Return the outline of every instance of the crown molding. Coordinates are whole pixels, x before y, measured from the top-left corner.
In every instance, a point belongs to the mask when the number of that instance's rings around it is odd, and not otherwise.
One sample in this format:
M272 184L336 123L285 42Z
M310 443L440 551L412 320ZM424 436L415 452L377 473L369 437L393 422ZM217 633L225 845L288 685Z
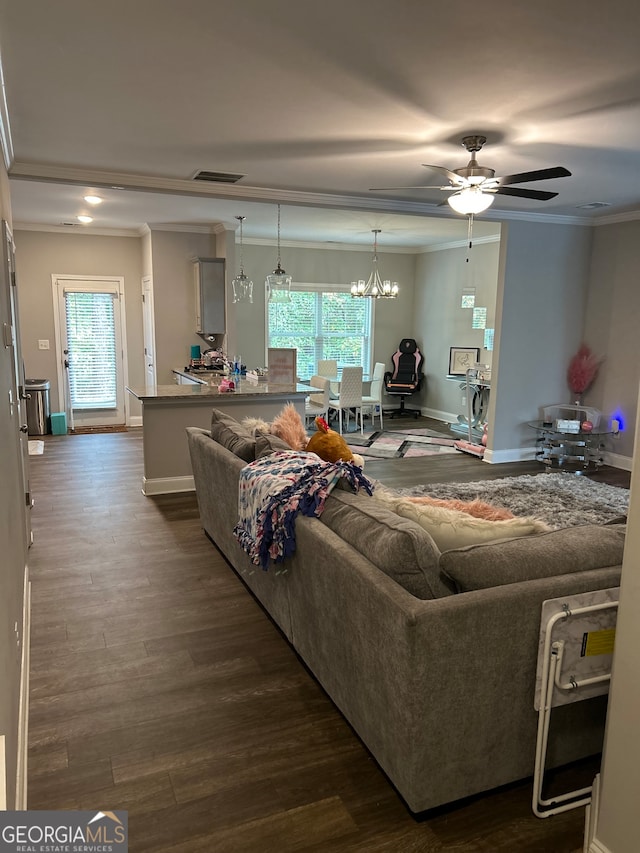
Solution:
M295 249L312 249L338 251L361 252L372 254L373 248L372 244L360 244L342 243L331 241L302 241L280 240L281 247ZM422 249L418 247L406 247L386 246L382 248L378 247L378 254L415 254ZM249 245L272 247L277 247L277 240L270 238L248 238L244 237L243 242L245 247Z
M137 191L144 191L250 201L334 208L344 208L387 211L401 213L435 214L438 206L433 203L411 202L365 196L353 196L249 186L238 184L215 184L163 177L82 169L21 162L14 162L8 176L13 180L28 180Z
M372 196L323 193L250 186L239 184L210 183L156 176L83 169L17 161L13 163L8 176L13 180L27 180L136 191L156 192L203 197L331 208L376 211L404 214L415 214L460 219L460 215L436 203L418 202ZM508 220L564 224L593 225L597 220L582 216L531 212L496 210L488 209L479 218L495 221Z
M634 210L621 213L604 216L599 218L593 222L593 225L598 226L640 220L640 210Z
M453 249L468 248L469 244L469 239L453 241L447 243L441 243L420 248L415 250L415 253L420 254L443 251ZM484 236L472 239L472 245L500 242L501 236L500 234Z
M70 226L56 225L44 225L32 223L26 223L13 221L13 231L25 231L42 232L80 236L97 236L120 237L139 237L143 236L142 229L138 228L125 229L121 228L92 228L85 225L76 225Z
M208 225L192 225L181 223L155 223L150 225L147 223L143 227L149 230L149 232L157 231L197 233L206 234L210 235L214 233L219 233L221 229L217 223Z

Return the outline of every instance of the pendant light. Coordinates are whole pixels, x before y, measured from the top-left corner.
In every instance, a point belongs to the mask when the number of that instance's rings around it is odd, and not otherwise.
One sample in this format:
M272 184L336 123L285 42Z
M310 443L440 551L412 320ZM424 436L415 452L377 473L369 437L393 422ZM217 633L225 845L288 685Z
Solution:
M363 279L351 282L351 296L357 298L363 298L365 297L374 299L385 298L389 299L397 297L399 292L399 286L397 282L389 280L382 280L380 276L378 268L377 247L377 235L381 233L381 229L371 229L374 236L374 247L371 272L367 281Z
M233 303L253 303L253 282L248 278L244 272L243 263L243 221L247 218L243 216L234 217L240 222L240 239L239 262L239 272L232 281L233 297Z
M271 274L267 275L265 282L269 301L279 303L291 302L291 289L292 277L281 267L280 248L280 203L277 206L277 267Z

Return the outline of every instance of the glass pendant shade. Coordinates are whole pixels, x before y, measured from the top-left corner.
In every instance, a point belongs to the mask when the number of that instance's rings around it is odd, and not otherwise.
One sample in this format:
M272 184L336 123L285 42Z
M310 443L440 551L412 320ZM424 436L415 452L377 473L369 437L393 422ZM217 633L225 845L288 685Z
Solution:
M253 282L246 276L241 267L240 271L232 281L233 295L233 303L243 303L241 302L253 303Z
M278 205L277 242L277 267L272 273L266 276L265 285L266 283L268 301L276 303L285 303L291 301L291 292L292 276L287 274L285 270L281 267L280 252L280 205Z
M371 298L375 299L384 298L397 298L399 291L399 287L398 282L387 279L382 280L378 269L377 246L377 234L380 233L380 229L374 229L374 252L372 262L372 269L367 282L363 279L351 282L351 296L357 298Z
M468 187L449 196L448 203L455 212L465 215L474 215L483 212L491 206L494 200L493 194L483 193L480 187L475 186Z
M233 299L233 303L253 303L253 283L244 272L243 265L243 222L246 217L241 216L234 217L240 221L240 248L239 271L232 281Z

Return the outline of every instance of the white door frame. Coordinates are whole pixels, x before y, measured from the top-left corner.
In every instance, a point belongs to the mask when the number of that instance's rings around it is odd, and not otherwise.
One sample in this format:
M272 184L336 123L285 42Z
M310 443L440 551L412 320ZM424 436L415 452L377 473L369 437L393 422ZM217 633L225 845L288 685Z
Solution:
M146 385L157 385L156 351L155 332L155 321L154 302L153 279L151 275L142 276L141 282L143 306L143 331L144 353L144 372ZM149 362L149 346L151 350L152 363Z
M120 325L119 331L121 343L122 365L123 400L125 424L130 424L130 405L126 387L129 383L126 328L126 318L124 284L124 276L103 276L60 274L52 274L52 291L54 322L54 329L57 365L58 399L58 411L65 411L65 388L66 378L64 364L64 356L62 350L62 331L60 327L59 296L58 282L62 281L104 283L111 285L116 285L119 303Z

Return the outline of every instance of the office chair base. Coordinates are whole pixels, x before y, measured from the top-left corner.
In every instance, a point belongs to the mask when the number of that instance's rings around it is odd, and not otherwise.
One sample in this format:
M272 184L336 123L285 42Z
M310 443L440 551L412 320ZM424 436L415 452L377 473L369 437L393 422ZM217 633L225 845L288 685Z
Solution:
M400 408L388 409L390 410L383 409L383 416L391 418L397 417L407 417L412 414L415 419L423 413L419 410L404 407L404 398L401 398Z

